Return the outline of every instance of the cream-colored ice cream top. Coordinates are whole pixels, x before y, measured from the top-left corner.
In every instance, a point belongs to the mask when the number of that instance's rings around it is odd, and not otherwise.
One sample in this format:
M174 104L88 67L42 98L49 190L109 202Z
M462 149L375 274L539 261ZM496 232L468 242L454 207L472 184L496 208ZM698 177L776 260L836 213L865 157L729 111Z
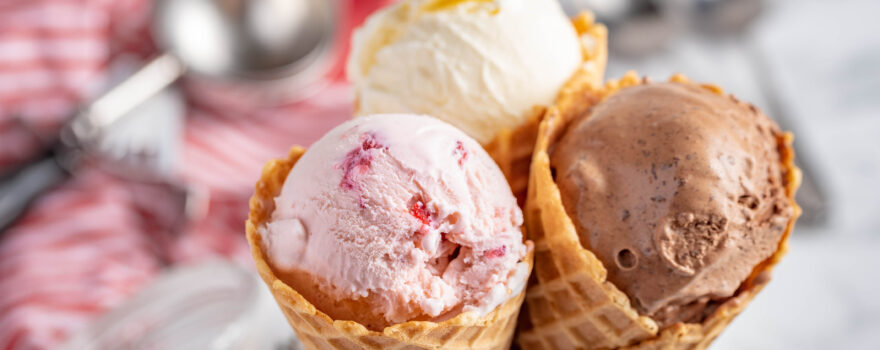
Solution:
M576 30L555 0L405 0L377 12L353 35L351 52L347 65L347 74L354 86L358 101L357 113L361 115L404 112L432 115L461 129L481 143L486 145L501 129L518 127L524 120L533 106L551 103L562 86L584 60Z

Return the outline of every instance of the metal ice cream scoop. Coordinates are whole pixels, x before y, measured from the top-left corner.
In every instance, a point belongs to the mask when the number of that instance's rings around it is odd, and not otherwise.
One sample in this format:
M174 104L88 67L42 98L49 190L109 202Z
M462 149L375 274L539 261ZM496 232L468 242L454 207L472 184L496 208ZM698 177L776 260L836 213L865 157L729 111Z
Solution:
M151 30L162 53L130 77L82 109L71 118L58 140L38 158L0 175L0 232L17 218L37 196L65 179L76 168L77 160L83 151L102 153L99 141L109 128L134 108L175 81L184 73L215 80L280 85L294 94L318 80L326 71L335 40L337 2L328 0L156 0ZM124 152L118 163L139 168L131 173L149 173L151 160L140 155L132 157L130 152Z
M154 59L131 77L91 104L73 123L73 130L77 137L89 137L93 129L101 129L114 122L132 108L176 80L185 72L220 80L259 81L264 82L282 80L293 90L315 78L322 72L314 63L329 54L335 30L335 1L319 0L156 0L152 29L158 45L165 53Z

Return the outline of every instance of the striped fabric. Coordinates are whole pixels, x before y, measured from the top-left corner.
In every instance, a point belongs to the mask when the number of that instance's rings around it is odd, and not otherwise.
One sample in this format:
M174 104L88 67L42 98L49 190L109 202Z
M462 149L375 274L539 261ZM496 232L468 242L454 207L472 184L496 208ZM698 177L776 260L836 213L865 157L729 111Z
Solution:
M266 160L284 155L292 144L310 144L325 132L351 115L351 95L348 87L341 79L342 59L328 76L326 86L308 100L269 108L230 91L214 90L200 82L187 81L182 85L190 103L184 134L183 162L177 173L191 185L202 190L209 202L205 215L178 232L170 232L174 215L161 188L127 182L91 168L76 174L75 178L39 200L20 222L0 236L0 349L53 349L102 313L120 303L152 279L165 264L193 261L219 255L250 264L242 229L253 184ZM157 53L148 36L149 0L0 0L0 170L30 157L54 132L80 101L95 95L104 82L107 66L119 55L149 57ZM344 0L343 29L340 36L346 39L351 27L384 1Z
M34 349L53 348L71 332L81 327L101 312L119 303L154 276L159 267L155 245L144 231L125 185L96 172L83 174L42 200L19 224L5 233L0 249L0 349Z

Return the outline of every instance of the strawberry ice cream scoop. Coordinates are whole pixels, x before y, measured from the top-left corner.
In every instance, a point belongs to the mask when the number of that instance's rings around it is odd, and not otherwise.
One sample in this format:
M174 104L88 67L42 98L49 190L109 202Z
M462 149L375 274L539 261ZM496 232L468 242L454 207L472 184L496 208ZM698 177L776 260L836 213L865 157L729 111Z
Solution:
M434 118L412 115L375 115L349 121L335 128L313 145L296 164L286 179L270 221L259 229L270 264L286 282L333 319L354 320L374 330L410 320L441 320L464 312L487 313L522 290L529 273L529 265L523 261L532 243L523 241L521 212L502 173L478 143L457 129Z

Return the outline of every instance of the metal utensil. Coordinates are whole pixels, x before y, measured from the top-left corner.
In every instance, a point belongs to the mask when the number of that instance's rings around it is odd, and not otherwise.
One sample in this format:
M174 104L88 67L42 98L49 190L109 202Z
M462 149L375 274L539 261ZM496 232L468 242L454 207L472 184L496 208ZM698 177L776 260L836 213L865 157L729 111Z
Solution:
M595 13L597 21L609 27L609 47L614 54L629 57L637 57L656 52L664 48L684 29L680 22L669 16L667 9L667 1L656 0L560 0L561 5L568 15L573 16L586 9Z
M329 65L328 60L334 47L336 2L328 0L156 0L152 27L157 43L164 52L126 80L81 110L72 117L56 142L38 157L0 176L0 232L12 223L37 196L66 179L76 168L83 153L101 153L100 142L110 128L134 108L175 81L185 72L207 79L239 82L256 86L282 86L291 91L302 90L319 79ZM150 173L149 153L125 152L120 160L136 167L128 173Z

